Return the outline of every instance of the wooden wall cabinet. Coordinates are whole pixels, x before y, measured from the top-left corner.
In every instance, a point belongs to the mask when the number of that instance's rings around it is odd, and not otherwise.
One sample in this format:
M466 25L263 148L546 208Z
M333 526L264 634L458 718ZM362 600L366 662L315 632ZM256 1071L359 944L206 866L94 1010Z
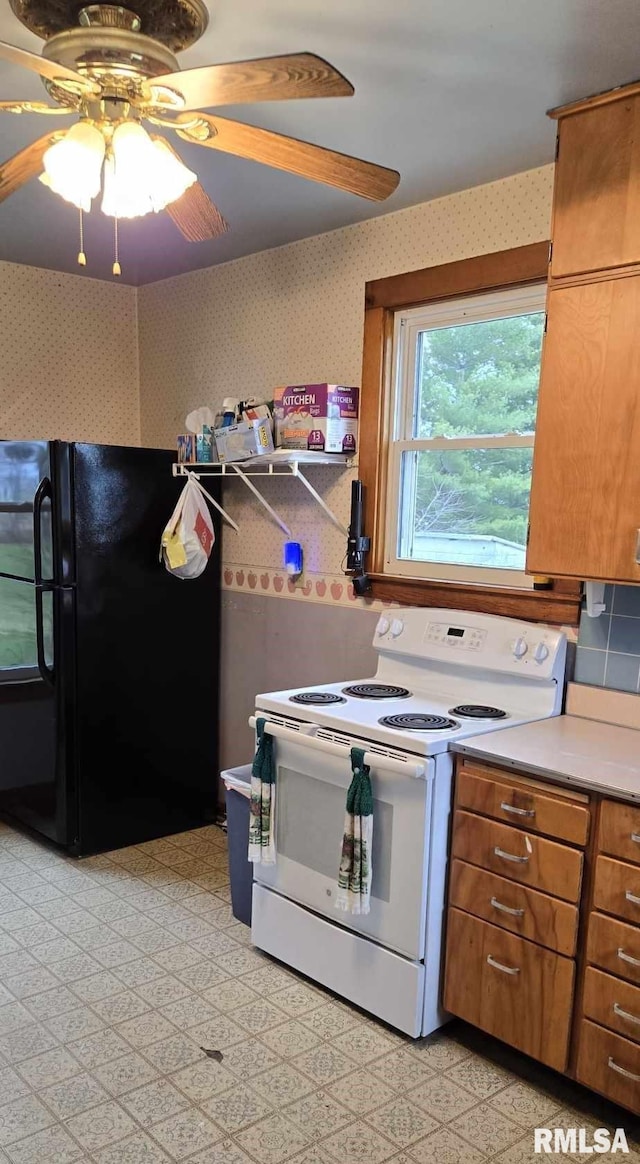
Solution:
M636 544L640 521L640 283L640 275L569 286L550 287L540 387L530 509L530 532L526 567L534 573L594 579L640 582L640 566L636 561Z
M620 267L640 262L640 96L633 87L628 96L597 105L584 104L582 111L560 116L558 128L558 150L555 180L551 276L556 278Z
M459 758L457 766L443 1000L446 1010L640 1115L640 808L596 796L590 797L489 765ZM520 813L519 823L509 825L509 846L504 845L503 817ZM579 870L580 878L567 881L561 871Z
M532 482L527 570L531 573L570 578L640 583L640 566L636 560L640 512L640 344L640 86L634 85L553 112L559 122L559 149L555 179L550 276Z

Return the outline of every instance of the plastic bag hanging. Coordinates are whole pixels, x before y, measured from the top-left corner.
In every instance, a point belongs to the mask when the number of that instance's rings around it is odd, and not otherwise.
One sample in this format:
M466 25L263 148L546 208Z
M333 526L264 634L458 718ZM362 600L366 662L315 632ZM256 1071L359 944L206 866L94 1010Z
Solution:
M199 576L206 568L215 540L213 522L207 505L195 481L189 476L181 493L175 509L162 534L160 557L169 572L182 579L193 579Z

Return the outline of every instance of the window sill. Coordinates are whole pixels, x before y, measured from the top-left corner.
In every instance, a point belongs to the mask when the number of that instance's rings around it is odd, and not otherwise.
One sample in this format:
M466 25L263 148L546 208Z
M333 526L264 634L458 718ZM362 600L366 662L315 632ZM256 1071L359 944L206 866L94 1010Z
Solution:
M491 614L556 625L576 626L579 620L581 589L580 582L554 580L552 590L529 590L413 578L381 574L369 574L372 585L370 596L381 601L393 601L405 606L429 606Z

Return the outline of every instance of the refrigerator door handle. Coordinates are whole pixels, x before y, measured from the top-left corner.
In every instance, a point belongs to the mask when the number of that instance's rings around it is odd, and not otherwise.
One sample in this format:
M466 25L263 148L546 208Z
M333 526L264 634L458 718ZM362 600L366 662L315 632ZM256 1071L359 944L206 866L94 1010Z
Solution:
M47 583L40 583L35 584L36 634L37 664L40 675L44 681L53 687L55 683L55 673L54 668L47 664L44 637L43 608L42 596L44 592L53 592L54 587Z
M42 477L34 495L33 516L34 560L34 574L36 585L42 585L43 581L42 572L42 530L41 526L42 504L46 497L53 502L53 494L51 480L47 477Z

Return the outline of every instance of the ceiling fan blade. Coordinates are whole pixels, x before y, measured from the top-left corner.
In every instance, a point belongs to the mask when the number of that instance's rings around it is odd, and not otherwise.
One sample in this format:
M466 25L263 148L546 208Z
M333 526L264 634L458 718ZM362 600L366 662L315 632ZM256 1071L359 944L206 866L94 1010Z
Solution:
M0 59L5 60L12 64L18 65L38 74L48 80L54 82L71 82L83 92L87 93L96 94L100 92L100 87L87 78L65 66L13 45L0 41Z
M146 84L145 93L151 93L151 100L163 104L161 89L167 88L178 91L185 99L185 110L207 108L223 105L317 97L350 96L355 92L351 83L327 62L314 54L301 53L200 67L155 77Z
M58 136L57 132L52 132L38 139L0 165L0 203L23 186L27 182L40 174L43 168L43 157L45 152Z
M222 236L231 228L199 182L193 185L178 199L166 207L167 212L185 239L192 242L204 241Z
M31 113L53 115L77 116L77 112L73 107L51 106L43 102L24 100L26 101L0 101L0 113L12 113L16 114L25 113Z
M184 140L217 149L342 189L374 201L384 201L396 188L401 178L397 171L289 137L214 115L200 114L198 118L213 130L213 135L203 141L198 135L198 126L189 131L180 129L177 121L175 128Z
M229 225L198 181L186 190L184 194L165 208L179 230L188 241L197 242L219 237L229 230ZM158 135L152 135L154 141L158 141L172 154L181 161L179 154L165 138Z

